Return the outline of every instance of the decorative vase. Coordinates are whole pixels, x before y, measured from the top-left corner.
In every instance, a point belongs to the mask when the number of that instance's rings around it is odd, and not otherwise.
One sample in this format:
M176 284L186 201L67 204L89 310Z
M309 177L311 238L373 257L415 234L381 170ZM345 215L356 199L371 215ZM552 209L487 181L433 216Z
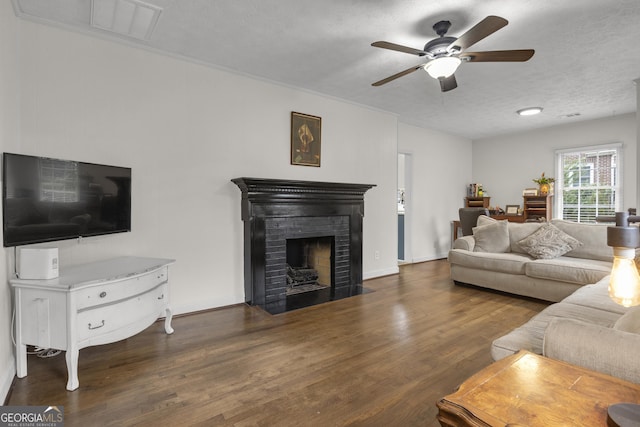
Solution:
M545 183L543 184L539 184L539 194L545 196L552 193L552 187L551 183Z

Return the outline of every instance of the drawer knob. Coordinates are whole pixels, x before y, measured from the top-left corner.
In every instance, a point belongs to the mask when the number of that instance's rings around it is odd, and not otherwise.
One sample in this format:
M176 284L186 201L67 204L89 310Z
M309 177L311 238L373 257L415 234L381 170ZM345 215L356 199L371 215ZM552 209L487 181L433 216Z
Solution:
M105 296L108 294L104 291L100 293L99 296L101 298L107 297Z
M103 319L100 325L94 326L93 327L91 323L88 324L88 329L91 330L97 329L103 327L105 324L105 320Z

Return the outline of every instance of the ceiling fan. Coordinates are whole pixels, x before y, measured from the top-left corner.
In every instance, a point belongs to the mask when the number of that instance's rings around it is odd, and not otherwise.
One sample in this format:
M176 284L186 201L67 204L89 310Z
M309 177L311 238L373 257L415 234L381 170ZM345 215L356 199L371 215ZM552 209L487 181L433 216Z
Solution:
M457 88L457 82L454 74L461 62L523 62L529 60L533 55L535 51L531 49L493 51L475 52L467 52L466 49L488 36L507 25L508 21L502 17L494 16L488 16L458 38L445 36L452 23L448 21L439 21L432 27L439 37L430 41L425 45L423 50L416 49L384 41L373 42L371 46L427 57L430 61L417 65L374 83L373 86L380 86L422 68L432 77L439 80L442 93Z

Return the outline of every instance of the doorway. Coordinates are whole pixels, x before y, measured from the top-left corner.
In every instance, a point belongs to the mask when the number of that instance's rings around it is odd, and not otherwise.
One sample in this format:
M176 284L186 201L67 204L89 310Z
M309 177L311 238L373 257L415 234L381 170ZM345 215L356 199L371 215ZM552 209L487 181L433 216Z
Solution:
M407 153L398 153L397 202L398 236L398 263L404 263L411 262L411 211L412 207L411 198L411 189L412 185L411 178L412 161L411 154Z

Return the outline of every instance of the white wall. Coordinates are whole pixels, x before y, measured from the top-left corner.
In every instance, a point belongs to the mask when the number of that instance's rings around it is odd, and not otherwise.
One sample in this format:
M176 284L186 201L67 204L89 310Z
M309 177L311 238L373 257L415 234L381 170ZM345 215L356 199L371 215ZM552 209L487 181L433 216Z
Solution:
M473 141L473 182L481 182L491 197L491 204L503 207L508 204L517 204L522 206L522 189L537 186L531 180L540 176L543 171L549 176L555 177L555 150L617 142L623 143L624 161L622 166L623 178L623 209L636 206L637 181L636 176L637 154L636 134L638 126L635 113L551 127L516 135L508 135Z
M240 190L229 180L240 176L376 184L365 196L363 271L365 278L397 272L396 191L397 165L397 120L395 116L302 91L236 75L124 45L16 19L7 2L2 2L1 52L3 60L0 88L11 93L0 102L1 119L13 123L0 131L4 151L133 167L132 233L59 242L61 267L123 254L175 258L178 262L171 268L170 290L174 312L180 313L244 302L242 228L240 213ZM290 111L302 112L322 117L322 167L290 166ZM15 372L10 340L10 292L5 280L0 290L3 294L0 304L0 365L9 383ZM6 265L13 265L13 251L7 251L0 275L8 277Z
M15 149L19 136L18 123L19 119L18 112L19 98L18 100L19 75L16 58L18 50L17 37L17 20L13 12L10 2L2 1L0 5L0 141L0 151L9 151ZM15 374L15 362L10 328L12 311L11 297L11 290L7 280L8 275L7 270L13 267L8 264L7 253L11 251L1 248L0 255L4 262L0 262L0 293L0 404L4 401Z
M364 277L397 272L395 220L397 121L394 116L301 91L240 76L119 44L20 20L21 122L21 153L127 166L133 168L132 233L59 243L62 266L125 253L178 259L171 271L172 304L178 313L244 302L242 263L242 223L240 217L240 190L229 180L240 176L376 184L365 196L364 240ZM322 168L290 166L290 111L297 111L322 117Z
M410 154L411 160L411 182L406 184L410 189L407 202L406 226L410 228L410 252L413 262L445 258L451 245L451 221L458 218L458 209L463 206L463 200L466 195L466 188L472 179L472 142L467 139L446 134L438 131L421 128L401 123L398 127L398 152Z

